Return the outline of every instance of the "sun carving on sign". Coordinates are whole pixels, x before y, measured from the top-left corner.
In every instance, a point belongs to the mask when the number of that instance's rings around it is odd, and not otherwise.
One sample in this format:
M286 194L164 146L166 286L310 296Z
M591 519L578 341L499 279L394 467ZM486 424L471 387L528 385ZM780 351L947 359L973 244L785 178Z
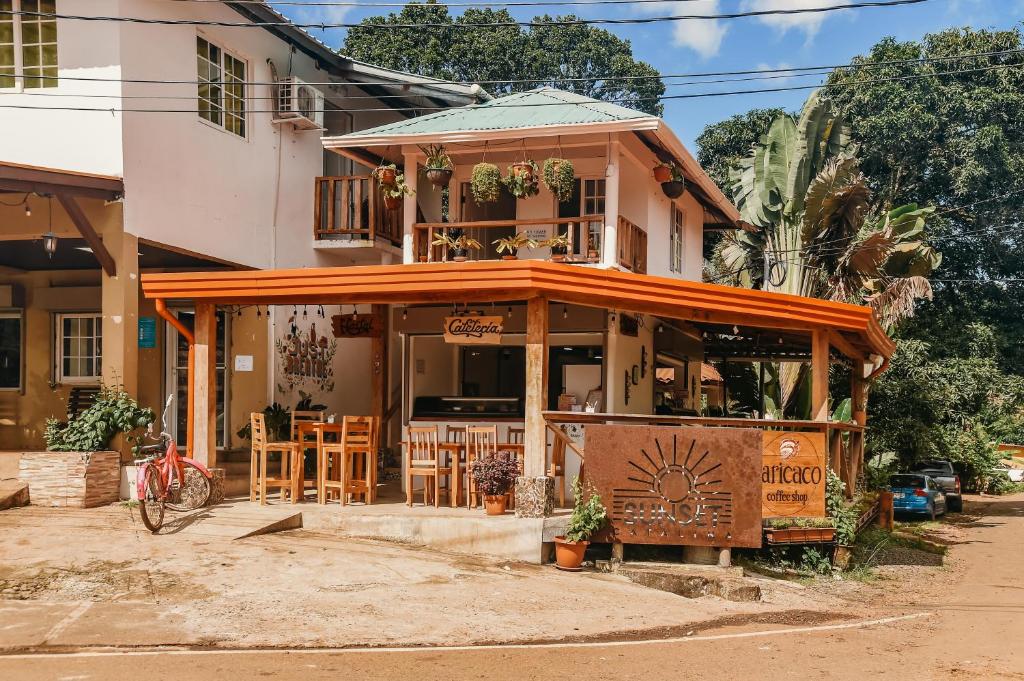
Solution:
M722 488L723 480L715 473L723 464L707 449L698 449L696 439L691 439L683 452L679 446L679 436L673 435L670 447L665 447L660 439L654 439L655 451L640 448L640 456L631 458L628 462L633 470L628 479L637 487L615 488L613 495L613 504L616 511L621 513L627 525L647 526L648 532L660 528L662 534L696 528L715 530L718 526L731 524L732 512L732 493Z

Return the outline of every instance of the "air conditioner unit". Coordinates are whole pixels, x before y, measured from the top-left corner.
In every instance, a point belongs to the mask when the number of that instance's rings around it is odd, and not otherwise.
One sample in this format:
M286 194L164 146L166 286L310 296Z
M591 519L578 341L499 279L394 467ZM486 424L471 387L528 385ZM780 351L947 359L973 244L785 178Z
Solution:
M323 129L324 96L321 91L297 78L292 77L281 81L278 85L277 109L274 123L288 123L299 129Z

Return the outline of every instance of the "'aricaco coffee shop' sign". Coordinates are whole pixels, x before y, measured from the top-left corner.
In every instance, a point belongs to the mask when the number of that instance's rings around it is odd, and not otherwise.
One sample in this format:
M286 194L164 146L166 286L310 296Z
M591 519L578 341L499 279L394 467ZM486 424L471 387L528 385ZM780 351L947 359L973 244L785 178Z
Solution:
M611 425L588 425L585 432L586 482L594 487L608 510L610 527L601 533L602 541L614 540L628 543L731 547L760 547L762 538L761 485L762 431L756 429Z
M383 324L381 316L373 314L364 314L346 315L333 315L332 320L333 335L338 338L371 338L380 336Z
M499 316L459 315L446 317L444 321L444 338L446 343L457 344L500 344L503 330L504 318Z
M762 498L762 513L765 518L792 517L825 517L826 464L825 459L825 433L805 433L765 431L763 435Z

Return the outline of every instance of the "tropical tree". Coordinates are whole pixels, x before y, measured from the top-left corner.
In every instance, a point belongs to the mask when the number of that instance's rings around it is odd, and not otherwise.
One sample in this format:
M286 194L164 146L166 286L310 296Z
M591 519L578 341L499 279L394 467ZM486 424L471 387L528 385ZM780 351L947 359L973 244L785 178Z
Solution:
M791 294L872 305L884 325L890 329L913 313L916 300L932 296L927 276L941 263L941 257L924 239L925 222L934 210L909 204L876 214L871 209L871 192L859 167L856 148L843 121L829 111L816 92L809 97L797 119L785 114L776 118L758 144L731 172L733 198L748 229L728 233L717 249L716 258L723 277L738 285ZM782 406L791 406L807 369L802 364L784 363L777 372Z

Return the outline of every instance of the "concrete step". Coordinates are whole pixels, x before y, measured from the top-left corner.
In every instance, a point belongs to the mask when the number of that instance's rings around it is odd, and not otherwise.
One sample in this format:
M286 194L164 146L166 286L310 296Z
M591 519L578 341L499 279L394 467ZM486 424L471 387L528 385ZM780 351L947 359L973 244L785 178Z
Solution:
M11 508L28 505L30 500L29 495L29 488L28 484L17 480L0 480L0 510L5 510Z
M596 566L599 570L620 575L637 584L690 598L697 598L710 595L736 602L755 602L761 600L761 591L758 585L743 578L742 568L670 563L601 561L596 561Z
M303 527L302 512L293 504L276 502L263 507L245 500L227 500L219 504L175 517L164 527L168 527L173 523L181 525L177 530L183 533L206 537L233 540Z

